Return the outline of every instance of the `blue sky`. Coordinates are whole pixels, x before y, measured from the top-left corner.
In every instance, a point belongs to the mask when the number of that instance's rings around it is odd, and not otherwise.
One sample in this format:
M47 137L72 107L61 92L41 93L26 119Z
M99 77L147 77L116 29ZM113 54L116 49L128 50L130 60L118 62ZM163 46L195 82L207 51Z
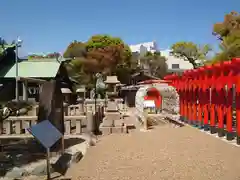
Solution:
M214 23L222 21L225 14L233 10L240 12L240 0L203 0L199 1L189 0L123 0L116 1L112 0L67 0L1 0L0 20L2 23L0 30L0 35L7 40L11 41L19 35L24 42L20 54L26 54L30 52L51 52L55 51L62 52L66 49L67 45L73 40L86 41L91 35L103 33L121 37L126 43L131 44L156 40L161 49L165 49L169 47L174 43L178 41L192 41L199 44L209 43L217 48L217 40L212 34L212 28Z

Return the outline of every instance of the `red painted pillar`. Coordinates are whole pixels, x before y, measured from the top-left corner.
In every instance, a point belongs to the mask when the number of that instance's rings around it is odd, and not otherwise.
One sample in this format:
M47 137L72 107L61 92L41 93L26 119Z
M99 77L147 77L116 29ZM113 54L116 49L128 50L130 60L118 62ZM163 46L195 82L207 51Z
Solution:
M197 127L199 123L199 118L198 117L200 104L199 103L199 93L200 89L199 91L200 87L199 83L198 81L196 87L195 91L196 99L195 98L196 102L196 117L195 124L193 124Z
M218 97L217 100L217 108L218 124L218 135L219 137L223 137L225 135L224 130L224 105L225 91L223 85L221 85L217 90Z
M236 110L237 126L236 132L237 134L237 144L240 145L240 76L237 77L236 90L236 101L235 99L236 103Z
M217 133L217 129L216 124L217 118L216 114L217 102L218 99L217 94L217 90L216 86L217 86L219 82L217 82L218 75L217 73L217 69L216 65L214 66L209 67L209 71L210 71L211 78L209 82L210 82L211 90L211 96L210 113L210 133L213 134Z
M180 120L183 121L183 91L179 89L179 96L180 110Z
M181 84L182 96L182 112L183 118L182 116L183 119L181 120L185 121L186 117L186 89L184 87L184 83L182 80Z
M188 92L186 88L184 88L184 95L185 93L184 100L184 121L187 122L188 120L188 108L187 110L188 106Z
M189 81L188 88L188 123L191 124L192 122L192 89Z
M198 96L198 126L200 129L203 128L203 116L204 108L203 110L204 106L203 106L204 104L204 88L206 81L205 83L204 76L204 72L205 74L204 68L199 68L199 81Z
M226 121L227 129L227 135L226 133L227 140L232 140L234 139L233 126L232 115L232 111L233 95L233 90L232 86L228 86L227 98L226 111L226 117L227 123Z
M195 120L195 115L194 114L196 110L195 105L196 101L195 103L196 96L195 98L195 91L193 83L191 86L191 124L194 124L194 122L196 119Z
M203 92L202 88L199 88L198 95L198 102L199 100L198 105L198 127L201 128L202 128L203 123L203 119L202 115L203 111Z
M205 88L203 90L203 97L204 95L203 100L203 105L204 117L203 122L204 126L204 130L207 131L209 130L209 89Z
M211 86L211 98L210 113L210 130L211 134L213 134L217 132L216 129L216 109L215 111L217 98L216 92L217 94L216 88L213 86Z
M203 116L204 114L203 121L203 126L205 131L208 131L209 129L209 107L210 95L209 86L208 82L209 84L208 75L206 71L205 71L203 75L203 82L202 86L203 92Z
M189 121L189 105L190 97L189 84L188 85L189 81L186 76L185 85L184 83L186 94L186 98L185 111L186 115L185 113L186 118L185 121L187 124Z
M193 110L192 119L192 124L195 125L197 120L197 89L195 86L193 89L193 97L192 102L193 100L192 107L192 112Z

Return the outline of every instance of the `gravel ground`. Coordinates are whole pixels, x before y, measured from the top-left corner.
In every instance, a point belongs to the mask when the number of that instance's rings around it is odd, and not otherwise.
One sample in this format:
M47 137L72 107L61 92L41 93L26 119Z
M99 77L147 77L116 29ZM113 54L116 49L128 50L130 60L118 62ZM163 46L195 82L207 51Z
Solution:
M77 164L71 167L67 172L66 177L72 177L72 179L87 180L211 180L240 180L240 148L228 144L218 139L205 134L196 129L190 127L172 128L168 126L157 127L149 132L139 132L139 131L129 134L114 134L101 138L95 147L91 147L81 161Z

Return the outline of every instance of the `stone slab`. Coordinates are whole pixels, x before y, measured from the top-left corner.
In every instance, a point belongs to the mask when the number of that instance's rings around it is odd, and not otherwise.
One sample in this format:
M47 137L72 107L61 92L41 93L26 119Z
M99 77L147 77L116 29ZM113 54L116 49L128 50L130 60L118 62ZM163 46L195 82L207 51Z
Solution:
M115 133L117 134L118 133L123 133L123 126L120 126L116 127L112 127L112 133L116 134Z
M103 127L112 127L114 125L114 121L111 119L104 118L102 124Z
M105 127L100 125L100 131L101 131L103 135L108 135L112 133L112 127Z
M105 114L105 118L114 120L117 119L121 119L121 114L118 112L106 112Z
M108 101L106 110L109 111L118 111L117 105L116 102L112 101Z
M121 128L123 128L123 133L128 133L128 130L129 126L125 125Z
M115 127L122 126L123 126L124 122L123 119L118 119L120 120L114 120L114 125Z

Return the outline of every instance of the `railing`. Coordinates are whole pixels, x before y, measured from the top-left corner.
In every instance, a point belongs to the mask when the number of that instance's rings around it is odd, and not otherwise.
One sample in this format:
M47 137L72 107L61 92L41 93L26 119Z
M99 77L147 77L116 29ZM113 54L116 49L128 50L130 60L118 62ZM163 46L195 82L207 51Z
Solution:
M83 105L85 104L79 104L75 105L70 105L66 107L67 111L66 110L65 115L72 116L84 115L87 110L85 106Z
M96 114L95 111L95 105L92 101L87 103L74 105L70 105L66 107L65 106L64 119L65 131L65 135L79 135L85 132L93 131L95 127L94 123L96 123L96 125L99 125L102 120L104 116L104 111L105 105L104 107L103 101L99 101L98 100ZM32 137L29 133L27 129L33 125L37 123L38 116L11 116L5 120L1 123L0 124L0 139L3 138L17 138ZM121 110L125 109L123 105L121 100L118 101L118 103L119 111L121 108Z
M1 138L18 137L25 137L31 134L26 129L33 125L36 124L37 120L37 116L20 116L14 117L16 116L10 116L8 119L4 120L0 127L0 140ZM85 116L64 116L65 134L66 135L79 135L83 133L83 132L87 127L88 121L92 121L93 119L93 114L92 112L88 112Z
M87 113L85 112L91 111L95 112L95 100L93 99L86 99L84 103L82 103L74 105L70 105L66 107L65 108L65 115L68 116L75 116L84 115ZM97 110L96 110L97 112L103 108L105 108L106 104L107 104L108 100L104 99L97 99L96 102ZM121 98L115 100L120 111L124 111L126 109L123 103L123 99L119 99Z

